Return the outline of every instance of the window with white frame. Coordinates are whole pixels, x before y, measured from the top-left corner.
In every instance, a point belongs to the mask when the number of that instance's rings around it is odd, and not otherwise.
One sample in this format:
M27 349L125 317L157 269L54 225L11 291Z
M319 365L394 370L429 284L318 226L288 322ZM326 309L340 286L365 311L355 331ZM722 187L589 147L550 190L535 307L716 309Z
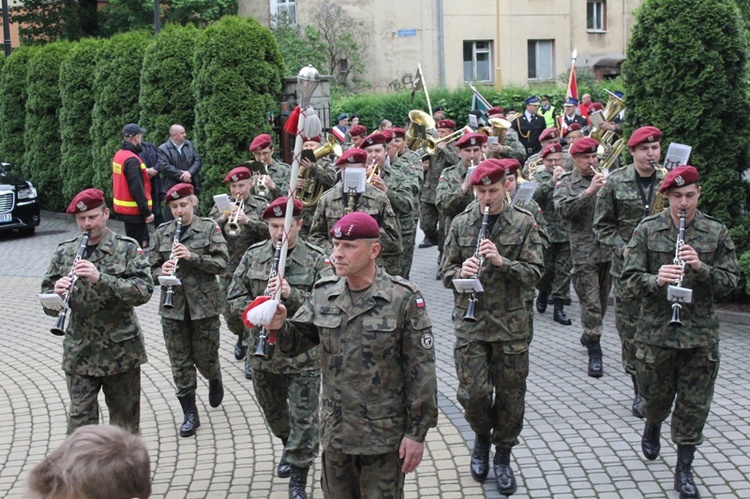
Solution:
M464 78L464 82L492 82L493 78L492 65L492 41L463 41L463 56Z
M286 15L292 24L296 24L296 0L270 0L270 12L271 16L281 16Z
M554 40L528 40L528 78L531 80L550 80L554 79Z
M606 31L606 0L588 0L587 5L587 31Z

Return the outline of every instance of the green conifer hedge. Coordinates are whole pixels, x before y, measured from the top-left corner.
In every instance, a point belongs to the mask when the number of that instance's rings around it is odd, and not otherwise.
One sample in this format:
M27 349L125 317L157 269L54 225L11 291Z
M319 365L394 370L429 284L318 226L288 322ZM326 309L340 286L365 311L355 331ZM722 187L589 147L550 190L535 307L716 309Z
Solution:
M26 173L23 163L24 147L25 109L27 97L26 82L28 63L38 49L34 47L21 47L14 50L10 57L6 59L2 69L2 76L0 80L0 121L0 160L11 163L16 171L22 174Z

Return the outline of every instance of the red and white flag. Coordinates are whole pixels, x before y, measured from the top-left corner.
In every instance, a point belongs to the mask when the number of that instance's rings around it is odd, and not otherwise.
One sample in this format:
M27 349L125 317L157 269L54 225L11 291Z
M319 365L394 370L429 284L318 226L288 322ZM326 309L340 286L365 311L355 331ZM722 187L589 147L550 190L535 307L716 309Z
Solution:
M576 77L575 72L575 63L577 56L577 50L574 49L571 59L572 59L566 98L570 98L571 97L578 100L578 93Z

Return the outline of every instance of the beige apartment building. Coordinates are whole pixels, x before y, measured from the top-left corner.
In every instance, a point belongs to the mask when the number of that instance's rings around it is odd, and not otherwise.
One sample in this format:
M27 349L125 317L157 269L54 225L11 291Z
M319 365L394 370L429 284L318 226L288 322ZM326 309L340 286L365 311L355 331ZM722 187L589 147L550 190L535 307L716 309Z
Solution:
M362 24L367 35L365 58L367 73L364 77L378 90L386 92L409 87L419 62L422 66L428 86L457 87L471 82L500 87L511 84L532 86L537 83L553 82L559 74L569 71L571 54L575 48L578 54L576 68L590 68L600 79L618 75L634 22L633 11L643 0L337 0L332 2L342 7L354 19ZM252 16L268 26L272 16L283 11L288 13L301 25L309 24L312 13L321 0L239 0L239 14Z

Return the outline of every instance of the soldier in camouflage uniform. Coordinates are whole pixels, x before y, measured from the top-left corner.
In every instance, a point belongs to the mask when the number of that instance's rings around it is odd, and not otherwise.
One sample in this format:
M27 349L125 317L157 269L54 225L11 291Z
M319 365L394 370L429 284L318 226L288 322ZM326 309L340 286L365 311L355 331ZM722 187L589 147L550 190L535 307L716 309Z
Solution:
M173 308L165 308L164 303L167 290L162 286L160 313L163 332L176 388L176 393L184 414L184 421L180 428L180 435L184 437L193 435L200 424L195 398L195 393L197 386L196 367L209 382L209 404L215 408L221 404L224 394L219 361L220 320L219 315L223 310L225 299L215 276L224 274L229 259L227 245L220 228L213 219L196 217L193 211L198 202L191 185L182 183L175 186L169 190L165 199L175 218L182 217L182 228L179 243L175 244L176 220L163 224L156 230L150 253L151 271L155 281L161 275L174 275L181 280L181 285L173 287Z
M243 211L237 215L237 223L240 229L240 234L228 234L227 222L234 213L221 213L215 204L208 215L221 227L226 240L229 256L229 262L225 273L219 277L220 286L225 296L233 274L246 250L252 245L268 237L267 226L261 219L261 214L266 204L265 198L251 194L252 180L252 174L248 168L241 166L231 170L224 179L225 183L229 182L230 196L236 203L243 202ZM244 360L246 351L245 340L245 328L240 317L231 313L227 303L223 313L229 330L238 337L234 349L234 355L237 360ZM246 377L252 378L252 372L248 364L245 371Z
M314 162L307 158L301 156L300 161L299 174L297 184L297 189L295 196L303 189L308 189L313 193L320 189L321 194L334 186L338 179L338 170L334 163L330 160L330 156L325 156ZM317 202L303 208L302 216L304 223L300 231L300 237L307 240L315 211ZM309 150L314 152L322 147L321 138L317 137L307 138L303 137L303 150ZM307 171L306 177L301 176Z
M318 347L311 349L293 358L273 354L271 345L267 345L268 358L254 356L257 346L259 329L255 328L250 336L253 340L247 356L255 375L253 384L258 401L271 430L284 443L284 452L276 470L279 477L291 477L289 488L290 496L296 499L306 497L306 485L308 469L318 453L318 402L320 383L320 369ZM271 239L254 245L245 254L236 270L229 291L230 305L235 316L240 317L245 308L257 297L265 294L274 295L278 285L276 280L269 282L269 276L275 264L275 249L284 237L284 218L286 214L287 197L281 197L273 201L263 212L263 219L267 220ZM304 221L302 217L303 204L295 199L292 224L287 236L289 247L281 294L284 304L292 315L297 312L317 280L334 274L322 250L299 239L298 235Z
M347 133L348 139L350 140L341 147L345 151L352 147L358 148L364 138L368 135L367 128L360 124L352 126Z
M637 379L646 422L642 439L642 451L647 459L654 460L659 455L661 423L667 418L674 402L671 430L672 439L677 445L677 461L674 486L682 498L698 498L699 494L691 470L695 449L703 440L703 429L709 413L719 366L719 320L713 303L737 287L740 276L734 244L726 227L721 222L698 211L697 206L701 191L698 172L691 166L681 166L671 171L662 183L661 191L666 192L669 208L656 215L644 218L627 245L621 278L626 296L640 298L641 308L635 339L637 346ZM672 304L667 298L667 289L683 275L682 287L692 289L691 303L682 303L680 316L682 327L671 327ZM684 264L684 271L674 262L679 230L681 211L685 214L684 244L679 249L678 257Z
M533 217L528 211L508 204L506 200L506 169L499 160L489 159L482 162L473 172L470 179L479 203L456 217L448 232L442 265L444 286L452 288L454 279L468 279L478 274L485 291L477 294L475 310L476 322L464 321L471 295L454 293L457 316L455 323L456 340L454 354L458 382L457 399L464 408L466 418L476 435L470 468L475 481L483 481L488 475L490 446L494 443L498 449L493 460L497 489L503 495L513 495L517 487L510 461L511 448L516 444L522 428L529 361L529 314L524 306L527 290L533 287L543 272L543 252L542 241ZM485 207L489 207L487 236L478 246L477 241ZM477 250L485 262L480 271Z
M663 194L658 193L660 183L664 176L663 171L652 166L657 164L661 155L661 130L652 126L645 126L636 130L628 141L628 147L635 163L619 169L610 174L605 185L598 193L594 221L594 229L600 242L612 249L611 273L614 283L615 311L615 324L620 337L622 349L622 364L626 374L630 374L634 389L634 397L631 409L634 416L643 417L636 377L636 353L635 340L636 326L640 313L640 305L641 297L625 298L623 294L622 282L619 278L624 258L624 250L632 235L633 231L643 218L651 213L660 212L663 207ZM652 208L655 201L658 206L655 212Z
M442 142L437 145L435 152L429 159L429 166L425 172L420 199L420 226L425 235L424 240L419 244L419 248L427 248L438 244L441 254L445 228L441 222L439 212L436 205L436 191L439 179L444 168L452 166L461 160L455 145ZM455 128L455 122L447 119L438 121L436 125L438 134L438 140L451 134Z
M507 128L502 143L492 143L488 145L488 157L502 159L515 159L521 163L526 159L526 152L525 148L519 139L516 131L511 128ZM489 119L497 118L505 120L504 110L500 107L491 107L486 113Z
M274 150L272 139L270 135L266 134L261 134L253 139L249 149L253 153L255 161L262 163L265 174L253 177L253 186L255 195L259 193L258 188L261 183L265 185L268 190L267 200L270 201L278 197L286 195L288 191L290 176L290 166L284 163L277 161L273 158Z
M565 171L572 171L574 164L572 157L569 153L570 148L576 140L584 137L584 133L580 125L575 123L564 129L562 136L566 144L563 150L563 167Z
M384 254L380 255L377 263L382 266L390 275L398 275L401 270L401 230L395 214L386 194L368 183L363 193L355 194L352 204L353 210L370 214L379 224L382 230L381 240ZM343 180L323 194L318 203L309 236L308 241L328 252L332 251L332 244L329 237L330 229L346 214L350 204L349 195L343 191ZM360 148L350 148L335 162L341 172L342 180L348 168L363 168L367 159L367 154Z
M60 243L52 258L41 285L41 293L56 293L63 299L72 282L69 274L71 267L77 278L69 303L70 307L63 345L63 363L70 402L66 433L71 434L78 426L99 423L98 393L103 389L110 417L110 424L121 426L136 434L139 433L140 411L140 366L147 361L142 332L133 308L148 302L153 291L153 281L148 270L148 264L135 240L114 233L105 226L110 213L106 206L103 192L97 189L86 189L75 196L65 212L74 215L80 232L91 231L82 260L73 262L81 244L81 237ZM57 316L58 311L44 307L45 314Z
M540 142L542 146L542 150L535 154L528 157L523 167L523 174L524 178L530 178L530 174L529 171L532 166L536 164L535 171L537 171L542 162L541 155L545 147L552 144L560 144L560 135L558 130L555 126L544 130L540 136Z
M575 169L560 176L553 195L555 209L566 225L569 233L573 268L571 274L572 282L580 303L583 332L580 341L588 350L588 375L597 378L603 375L602 352L600 342L603 318L606 312L611 284L610 267L611 249L597 241L593 228L593 222L597 191L605 184L606 173L594 173L598 167L597 148L599 144L595 139L584 138L576 141L570 151L575 163Z
M567 228L554 208L553 195L556 183L563 172L562 163L562 146L558 143L554 143L545 147L542 153L543 166L537 169L534 179L538 185L533 197L540 206L545 219L550 240L550 244L545 250L545 271L537 286L539 293L536 304L536 308L539 313L544 313L547 307L549 294L551 294L554 306L553 320L565 326L573 324L564 311L564 303L570 300L570 291L571 251Z
M397 217L401 231L402 252L399 256L400 268L398 275L408 279L413 258L416 223L414 213L418 211L419 188L419 179L414 175L407 175L400 168L389 165L387 159L388 135L392 135L390 129L387 135L385 132L375 133L365 138L362 145L367 153L368 174L374 168L379 168L379 174L371 177L371 184L386 194Z
M281 305L268 329L277 330L277 350L287 355L296 355L319 344L322 379L321 414L322 474L323 497L403 497L404 475L416 469L422 458L426 434L437 422L436 386L434 339L424 300L416 285L399 277L392 277L374 265L380 248L378 223L369 215L356 212L343 217L330 231L334 241L333 262L338 276L323 278L314 285L312 292L293 318L285 321L286 309Z

